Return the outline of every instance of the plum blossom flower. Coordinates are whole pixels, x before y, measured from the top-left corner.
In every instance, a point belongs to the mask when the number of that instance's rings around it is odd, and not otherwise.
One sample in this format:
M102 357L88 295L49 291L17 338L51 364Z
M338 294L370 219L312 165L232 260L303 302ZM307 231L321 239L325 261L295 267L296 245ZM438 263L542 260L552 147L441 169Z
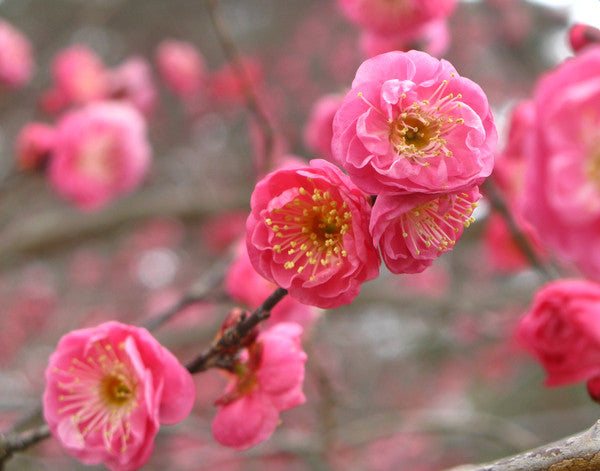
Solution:
M195 400L194 384L190 374L167 349L163 347L144 329L115 322L108 322L95 327L73 331L63 336L51 357L45 373L46 385L43 397L44 415L52 433L69 453L86 464L104 463L112 471L137 469L145 464L153 451L154 439L161 424L174 424L184 419L190 412Z
M244 361L238 363L224 394L215 403L220 407L212 423L213 435L217 441L223 445L237 449L247 449L268 439L274 431L279 421L279 412L302 405L306 400L302 391L307 355L301 350L300 339L302 329L299 325L292 323L279 323L258 335L255 341L246 349Z
M362 190L374 194L385 193L446 193L466 190L480 183L491 173L493 166L493 153L498 137L488 101L480 87L469 79L459 76L451 64L417 51L402 52L394 51L367 60L359 67L350 92L346 96L334 119L332 149L336 161L346 169L352 179Z
M321 97L313 106L305 127L304 134L304 142L309 149L320 157L333 161L333 156L331 152L331 145L333 134L333 119L342 102L343 95L337 94L329 94Z
M243 303L253 310L260 306L276 288L274 284L259 275L253 267L248 256L246 243L239 244L237 256L229 268L224 281L226 292L233 300ZM269 325L281 322L294 322L305 328L317 319L318 309L300 302L290 296L286 296L272 309L271 315L265 324Z
M205 85L206 79L206 68L203 57L196 47L191 43L186 41L170 39L166 39L159 44L156 51L156 63L161 77L168 89L180 98L184 98L198 95L202 90Z
M546 385L554 386L588 380L600 375L600 284L585 280L559 280L547 284L537 293L529 310L520 321L515 335L522 346L541 363L547 374Z
M146 134L146 125L143 118L135 108L128 104L113 102L97 102L63 116L57 125L57 134L54 154L49 166L49 176L51 185L58 193L81 209L89 211L99 209L117 197L132 191L140 184L148 169L151 158L151 151Z
M379 34L394 34L401 30L410 29L428 22L437 18L446 18L452 13L457 0L337 0L343 12L350 20L367 29Z
M54 127L43 123L34 122L30 122L21 129L15 142L15 150L18 168L25 171L33 171L42 170L54 149L56 140L56 131Z
M153 80L150 65L143 57L134 56L129 58L117 67L109 72L108 80L109 80L107 96L109 99L129 102L145 116L150 117L155 109L157 100L157 91Z
M464 227L469 225L473 220L471 216L477 201L481 195L476 187L466 192L461 192L439 195L420 194L402 195L379 195L373 208L370 227L375 245L379 245L385 265L394 273L419 273L432 264L435 259L453 247L462 234Z
M600 115L597 111L600 103L600 84L597 80L600 69L600 46L590 46L543 76L537 84L534 92L535 122L533 129L533 141L527 162L523 192L522 211L525 218L533 225L543 245L553 250L563 260L575 264L587 277L600 280L600 246L597 242L600 232Z
M32 48L28 39L18 30L13 26L4 20L0 20L0 84L12 89L16 89L24 86L30 81L33 71L34 65Z
M310 166L288 167L271 172L257 184L251 198L251 213L247 221L247 246L250 259L257 272L268 280L289 291L290 295L302 303L324 308L333 308L351 302L358 294L362 283L378 275L380 260L368 231L370 208L368 196L362 192L333 164L318 159L310 161Z

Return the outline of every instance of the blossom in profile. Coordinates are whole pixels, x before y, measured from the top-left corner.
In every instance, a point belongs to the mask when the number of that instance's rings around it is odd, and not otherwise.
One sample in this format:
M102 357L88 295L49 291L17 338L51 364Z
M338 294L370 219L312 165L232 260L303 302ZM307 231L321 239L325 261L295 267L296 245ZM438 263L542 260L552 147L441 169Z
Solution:
M187 98L198 95L206 85L206 68L203 56L193 44L187 41L171 39L165 39L158 45L155 56L157 68L164 83L168 89L180 98Z
M424 194L398 195L379 195L373 207L370 228L375 245L379 246L384 262L392 273L418 273L430 266L437 257L453 248L457 240L461 237L464 227L473 222L472 214L478 200L481 196L478 190L475 186L469 191L438 195Z
M102 60L93 50L83 45L74 45L59 52L54 58L52 64L52 72L54 83L54 87L46 92L45 100L58 111L62 107L72 105L81 105L106 98L108 94L109 82L109 72Z
M224 284L226 292L233 300L245 304L251 311L257 308L276 290L276 285L259 275L252 265L248 256L246 244L242 243L238 246L237 256L229 268L225 277ZM271 315L265 324L270 325L281 322L294 322L305 328L315 322L319 312L315 307L304 304L289 296L285 296L271 311Z
M151 158L151 151L147 138L145 121L139 112L129 104L113 102L97 102L64 115L58 123L55 150L48 169L50 182L56 192L83 210L96 210L118 197L134 190L140 184L148 169Z
M237 364L224 393L215 403L220 407L212 423L212 429L215 439L223 445L237 449L247 449L267 440L275 430L279 422L279 413L303 404L306 400L302 388L305 371L305 364L307 357L300 344L302 329L299 325L292 323L280 323L258 334L255 341L244 351L243 359Z
M361 33L360 40L360 44L363 51L367 57L371 57L388 52L397 50L402 51L407 51L413 49L422 50L433 56L440 57L446 52L450 44L450 32L446 19L437 19L426 23L416 25L415 27L403 29L390 34L380 34L365 30Z
M563 280L549 283L538 291L529 310L520 321L515 334L519 343L541 363L547 374L546 385L555 386L589 380L600 375L600 284L585 280Z
M337 0L343 13L352 21L361 27L381 35L392 34L397 34L398 31L415 28L438 18L447 18L453 11L457 0Z
M131 104L146 117L150 117L153 113L156 107L157 99L157 92L152 75L150 64L142 57L135 56L129 58L114 69L109 72L107 98L114 100L129 102Z
M66 451L86 464L104 464L113 471L138 469L147 462L153 450L155 437L161 424L174 424L184 419L191 411L195 398L195 388L190 374L167 349L163 347L144 329L115 322L108 322L95 327L73 331L63 336L51 358L45 373L46 387L43 396L44 417L54 437L58 439Z
M600 100L600 84L597 80L600 69L600 45L585 48L580 53L544 75L536 85L533 99L535 110L532 144L528 155L522 202L522 213L536 230L542 245L552 250L561 260L574 264L585 275L595 280L600 280L600 247L597 242L600 228L600 116L597 111Z
M31 79L34 67L34 62L32 48L28 38L13 26L6 21L0 19L0 84L12 89L17 89L26 85Z
M373 194L386 193L446 193L466 190L482 182L492 171L497 135L491 110L485 95L479 86L467 78L460 77L452 65L446 61L436 59L423 52L415 51L403 52L393 51L367 60L359 67L350 92L346 96L334 119L332 149L335 159L349 174L352 179L362 190Z
M337 94L330 94L323 96L313 105L304 130L304 141L307 148L319 157L333 161L333 156L331 152L331 145L333 134L333 119L342 102L343 95Z
M54 127L44 123L30 122L20 130L15 142L15 151L17 162L17 167L21 170L30 172L42 170L46 166L48 159L55 148L56 136L56 131Z
M326 161L317 159L310 162L310 166L285 167L269 174L257 184L251 198L251 212L246 225L248 254L252 264L259 274L278 286L288 290L290 295L302 303L324 308L334 308L351 302L358 294L362 283L378 276L380 259L371 239L368 228L370 213L369 197L359 189L335 166Z

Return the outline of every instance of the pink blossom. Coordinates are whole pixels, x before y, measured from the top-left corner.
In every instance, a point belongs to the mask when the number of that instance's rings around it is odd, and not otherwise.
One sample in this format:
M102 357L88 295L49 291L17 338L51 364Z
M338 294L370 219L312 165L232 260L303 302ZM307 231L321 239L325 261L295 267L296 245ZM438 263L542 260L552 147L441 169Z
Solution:
M21 32L4 20L0 20L0 83L10 88L15 89L25 86L30 80L32 76L34 65L32 48L29 40Z
M370 229L373 236L374 244L379 246L385 265L394 273L417 273L422 271L444 252L451 250L462 234L464 226L468 226L473 220L471 216L477 201L481 195L476 187L468 191L439 195L418 194L404 195L379 195L374 205L370 225Z
M223 445L238 449L247 449L268 439L274 431L279 421L279 412L299 406L306 400L302 391L307 355L301 350L300 339L302 329L299 325L292 323L280 323L260 333L253 344L248 347L246 361L238 364L236 371L223 396L216 401L219 409L212 423L212 428L215 439Z
M523 215L535 228L543 245L555 251L557 255L565 261L574 263L586 276L600 280L600 247L597 243L600 226L600 154L598 150L600 142L600 116L597 112L600 101L600 82L596 79L600 73L600 46L590 46L577 55L543 76L536 86L534 95L535 119L533 144L529 156L524 186Z
M359 67L350 92L346 96L334 119L332 150L335 158L348 172L355 183L364 191L371 193L440 193L462 191L480 183L491 173L493 166L493 153L498 137L488 101L480 87L469 79L459 76L453 66L445 60L439 60L419 51L386 53L367 60Z
M112 102L97 102L63 116L57 125L57 135L55 151L49 167L49 176L52 186L60 195L69 200L82 210L97 210L119 196L131 192L140 184L150 164L151 150L147 140L145 120L131 105Z
M228 63L215 71L210 80L210 84L211 94L216 98L222 101L228 102L231 104L239 104L243 102L244 98L244 92L243 85L239 78L235 69ZM258 60L244 56L241 61L248 84L256 90L261 88L263 79L263 75L262 66Z
M203 57L196 47L191 42L171 39L167 39L162 41L157 48L156 53L156 63L161 77L168 89L181 98L196 96L200 93L205 85L206 77L206 69Z
M31 122L26 125L20 130L15 143L15 151L17 159L17 165L21 170L28 171L35 171L42 170L46 164L49 157L54 150L56 138L56 130L51 126L43 123Z
M329 94L321 97L313 106L306 124L304 132L304 141L308 149L319 156L331 161L333 161L333 156L331 152L331 145L333 134L333 119L342 102L343 95L335 94Z
M518 340L543 366L547 373L546 385L554 386L588 380L600 374L600 285L594 282L581 280L559 280L547 284L536 294L532 306L519 323L516 334Z
M86 464L104 463L110 470L129 470L139 468L147 462L153 450L155 437L160 424L174 424L184 419L190 412L194 403L195 391L191 376L172 354L158 343L145 329L109 321L96 327L73 331L62 337L55 352L51 355L45 375L47 384L43 396L44 416L52 433L68 452Z
M54 81L54 89L46 93L53 94L53 103L60 104L61 99L63 105L67 106L71 104L79 105L106 98L108 94L109 82L108 70L102 61L92 49L82 45L75 45L61 51L54 59L52 63L52 69Z
M418 24L414 27L400 30L391 34L379 34L366 30L362 32L360 41L361 47L367 57L372 57L384 53L396 50L405 51L412 49L422 50L434 56L442 56L448 49L450 42L450 33L446 19L437 19L423 24Z
M452 13L457 0L337 0L344 14L352 21L364 28L378 34L394 34L401 30L413 28L417 25L421 25L437 18L446 18Z
M259 274L279 286L288 290L291 296L303 303L324 308L334 308L351 302L358 294L362 283L377 276L380 259L372 244L368 229L370 208L368 196L363 193L335 166L323 160L311 160L310 166L288 167L270 173L257 184L251 198L252 211L247 221L247 241L248 253L252 264Z
M573 24L569 31L569 42L573 51L578 52L589 45L600 43L600 29L581 23Z
M260 306L275 289L275 285L258 274L251 264L245 242L239 245L237 256L227 272L224 283L227 294L235 301L243 303L249 308L253 310ZM293 322L305 327L311 324L316 320L318 313L316 308L299 302L290 296L286 296L272 309L270 317L267 321L267 325L282 322Z
M152 76L150 65L144 58L135 56L128 59L113 70L109 72L108 98L115 100L120 100L129 102L145 116L150 117L155 109L157 100L157 93Z

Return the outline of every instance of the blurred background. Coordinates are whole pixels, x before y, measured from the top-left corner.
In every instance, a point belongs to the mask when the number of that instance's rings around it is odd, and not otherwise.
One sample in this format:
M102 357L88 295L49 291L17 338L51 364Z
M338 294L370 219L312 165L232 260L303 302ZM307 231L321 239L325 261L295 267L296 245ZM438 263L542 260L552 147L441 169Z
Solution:
M154 67L155 48L166 37L191 41L203 54L209 74L218 74L227 63L203 3L184 0L2 0L0 16L22 31L32 41L36 72L28 87L0 95L0 177L9 180L0 194L0 427L7 429L39 404L47 358L66 331L112 319L139 324L170 307L204 274L232 255L230 248L241 236L255 178L254 165L261 141L240 96L211 90L186 107L164 88ZM505 456L588 428L600 415L600 408L589 401L583 386L544 389L542 370L513 344L512 329L544 278L522 264L508 268L493 258L485 236L489 221L486 204L481 204L476 219L453 252L447 253L422 275L400 276L386 273L366 284L353 304L323 314L303 342L309 356L305 386L307 404L282 414L282 423L269 441L243 453L222 447L211 438L210 423L216 411L213 402L226 384L216 371L195 375L198 396L193 414L180 425L161 428L148 470L284 470L428 471ZM110 68L135 55L151 62L158 93L157 106L148 123L154 158L149 176L139 190L98 212L84 214L58 198L41 175L12 179L15 137L26 122L54 120L40 108L40 97L51 85L51 60L62 48L81 43L93 49ZM221 0L220 9L234 42L253 69L252 81L277 133L276 147L306 159L317 157L304 144L303 130L313 104L322 94L345 92L363 58L357 28L342 16L332 0ZM529 95L537 76L569 55L567 32L569 25L582 19L600 21L597 0L565 1L461 1L449 21L451 44L444 55L461 74L479 83L490 99L501 131L512 106ZM236 304L217 288L211 299L192 305L154 332L158 339L185 363L207 346L228 310ZM90 469L66 455L52 438L9 461L7 470Z

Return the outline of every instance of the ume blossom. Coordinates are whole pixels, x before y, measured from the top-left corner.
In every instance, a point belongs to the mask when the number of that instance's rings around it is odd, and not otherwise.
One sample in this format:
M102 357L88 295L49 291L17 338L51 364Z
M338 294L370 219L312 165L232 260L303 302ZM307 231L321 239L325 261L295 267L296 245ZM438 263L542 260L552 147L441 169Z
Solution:
M109 469L116 471L137 469L145 464L153 451L155 437L161 424L174 424L184 419L190 412L196 396L191 376L172 354L162 346L144 329L113 322L107 322L96 327L73 331L64 336L51 356L45 373L46 385L43 397L44 417L54 435L68 452L86 464L104 463Z
M359 67L350 92L346 96L334 119L332 149L336 161L346 169L352 179L362 190L373 194L388 193L443 193L467 190L480 183L491 173L493 166L493 153L497 140L497 134L487 97L479 86L470 80L460 76L449 62L436 59L423 52L411 51L406 53L394 51L367 60Z
M257 184L251 198L252 211L247 221L247 246L250 259L255 269L268 280L289 291L290 295L303 303L325 308L333 308L351 302L358 294L362 283L378 275L380 259L372 243L368 228L370 212L369 197L358 189L337 167L323 160L311 160L310 166L288 167L272 172Z

